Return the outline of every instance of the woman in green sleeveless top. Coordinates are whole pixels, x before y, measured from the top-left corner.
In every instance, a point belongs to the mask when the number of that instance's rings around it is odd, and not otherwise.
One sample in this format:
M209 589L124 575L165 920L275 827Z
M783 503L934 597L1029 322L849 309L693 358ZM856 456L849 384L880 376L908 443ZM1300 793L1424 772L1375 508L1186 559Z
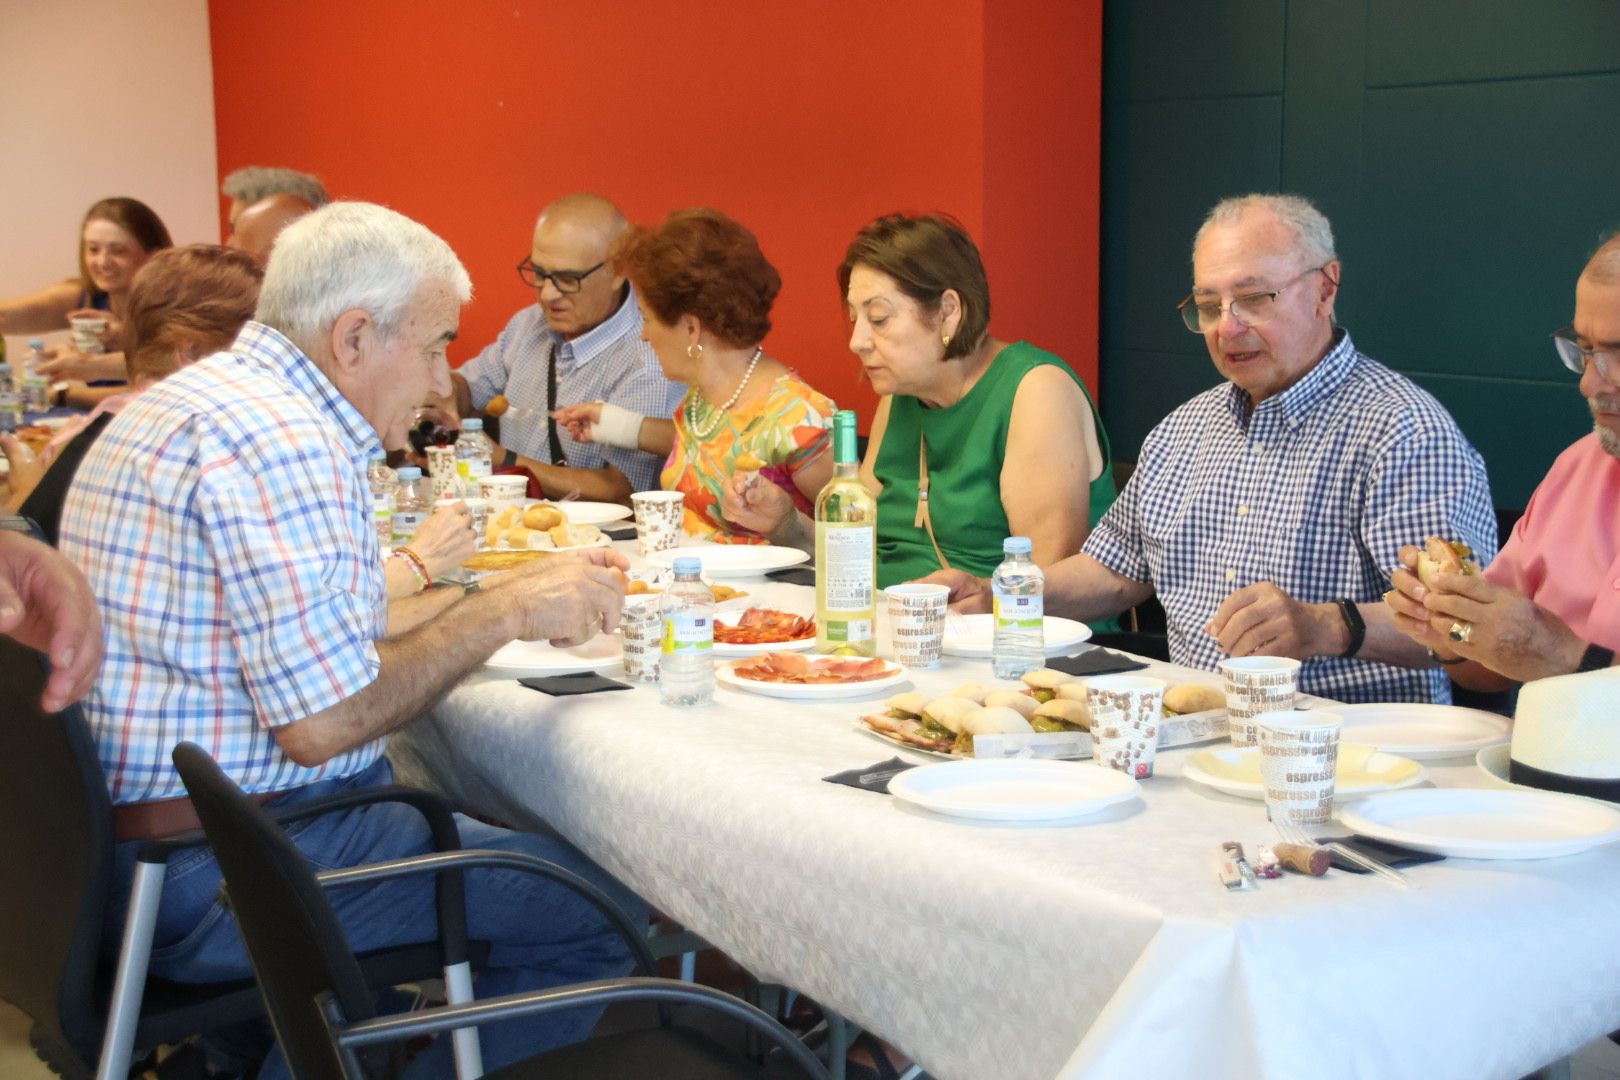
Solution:
M1009 345L989 335L990 297L978 250L959 224L942 216L880 218L857 234L838 273L853 328L849 345L881 397L860 475L878 495L878 582L881 587L920 577L946 566L986 577L1002 559L1002 540L1011 534L1031 537L1037 564L1047 565L1075 553L1115 497L1109 444L1095 407L1081 381L1060 359L1024 342ZM814 539L811 521L782 507L762 485L736 485L727 492L726 513L784 544L808 548ZM925 476L928 498L920 498Z

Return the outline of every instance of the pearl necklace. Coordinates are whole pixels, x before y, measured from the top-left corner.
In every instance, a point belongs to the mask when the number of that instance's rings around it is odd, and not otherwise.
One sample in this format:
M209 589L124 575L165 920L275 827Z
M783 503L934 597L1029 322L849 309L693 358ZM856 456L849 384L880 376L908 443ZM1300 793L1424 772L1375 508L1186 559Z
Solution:
M695 415L696 399L702 396L701 390L694 386L694 396L687 398L686 415L689 429L696 441L706 440L714 432L723 416L738 400L743 391L748 384L763 353L763 345L758 345L737 388L729 398L712 413L708 429L703 431L698 430Z

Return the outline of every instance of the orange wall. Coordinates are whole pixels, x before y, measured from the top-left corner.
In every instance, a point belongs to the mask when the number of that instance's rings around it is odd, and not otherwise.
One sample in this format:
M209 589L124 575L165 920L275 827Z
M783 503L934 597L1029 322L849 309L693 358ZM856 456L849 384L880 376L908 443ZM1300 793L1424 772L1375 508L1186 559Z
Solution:
M459 360L474 354L531 296L514 275L538 208L560 193L592 189L614 198L634 221L654 221L673 208L704 203L721 208L752 228L785 280L768 347L867 423L874 401L849 353L834 271L853 230L884 210L943 210L956 214L981 241L990 262L996 332L1033 340L1065 355L1095 385L1099 2L943 0L930 4L851 0L782 5L762 0L623 0L599 4L284 0L273 23L263 6L210 0L220 173L248 164L287 165L318 173L335 195L384 202L424 222L451 242L471 271L477 295L464 314Z

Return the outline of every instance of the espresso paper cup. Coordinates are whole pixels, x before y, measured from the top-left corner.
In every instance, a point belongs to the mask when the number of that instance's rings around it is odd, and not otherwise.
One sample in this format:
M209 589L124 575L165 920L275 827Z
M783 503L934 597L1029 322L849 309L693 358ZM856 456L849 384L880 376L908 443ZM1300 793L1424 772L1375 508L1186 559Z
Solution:
M659 490L633 493L631 499L637 531L638 549L643 556L677 547L683 534L682 523L684 512L684 493Z
M508 508L521 505L526 496L528 484L528 477L519 475L498 475L479 478L478 484L480 496L487 500L491 510L497 513Z
M69 320L75 347L82 353L97 354L104 352L105 348L102 337L108 326L108 320L104 317L81 316Z
M1320 825L1331 819L1336 782L1336 766L1342 720L1338 715L1320 711L1297 711L1291 710L1265 713L1254 716L1268 818L1298 825Z
M1157 678L1132 675L1109 675L1086 680L1088 710L1092 713L1093 758L1096 763L1124 772L1139 780L1153 776L1157 744L1163 717L1162 706L1165 683ZM1116 715L1113 719L1103 719L1111 709Z
M1293 709L1296 700L1300 661L1283 657L1253 656L1223 660L1217 665L1224 678L1230 738L1233 745L1239 747L1256 745L1253 718L1263 713Z
M895 661L908 668L933 668L940 664L950 588L943 585L908 583L888 587L884 591L887 600L891 647Z

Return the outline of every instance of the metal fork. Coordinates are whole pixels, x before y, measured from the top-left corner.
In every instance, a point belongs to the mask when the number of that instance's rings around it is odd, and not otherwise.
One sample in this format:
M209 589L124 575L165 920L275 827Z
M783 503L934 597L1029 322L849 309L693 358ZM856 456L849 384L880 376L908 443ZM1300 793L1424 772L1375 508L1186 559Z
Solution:
M1323 844L1309 835L1304 828L1279 815L1273 814L1273 824L1281 837L1288 843L1312 847L1321 847L1386 879L1403 888L1412 889L1418 888L1417 883L1404 873L1377 860L1364 855L1343 844L1330 841Z

